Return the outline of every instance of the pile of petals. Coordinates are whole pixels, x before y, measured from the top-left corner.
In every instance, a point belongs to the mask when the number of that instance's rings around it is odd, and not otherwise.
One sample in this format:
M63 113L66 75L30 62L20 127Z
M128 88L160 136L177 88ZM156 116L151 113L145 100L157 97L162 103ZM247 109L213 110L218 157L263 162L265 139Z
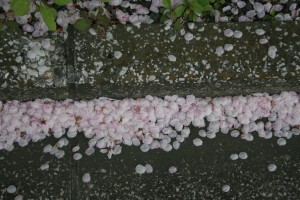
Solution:
M168 151L179 148L180 144L190 135L189 125L199 128L202 137L214 138L218 134L229 134L234 137L239 137L249 141L253 140L253 133L263 138L280 137L289 139L294 135L300 135L300 95L294 92L283 92L280 94L270 95L266 93L257 93L246 96L242 96L211 98L199 98L189 95L185 98L175 95L162 98L147 96L145 98L116 100L106 98L102 98L85 101L74 101L69 99L62 101L56 101L48 99L41 99L26 102L10 101L4 103L0 102L0 150L4 149L9 151L13 150L15 142L24 147L30 142L36 142L53 135L56 138L68 137L73 139L79 132L89 139L86 154L92 154L97 148L103 153L107 153L109 157L121 153L122 145L137 146L144 152L158 148Z

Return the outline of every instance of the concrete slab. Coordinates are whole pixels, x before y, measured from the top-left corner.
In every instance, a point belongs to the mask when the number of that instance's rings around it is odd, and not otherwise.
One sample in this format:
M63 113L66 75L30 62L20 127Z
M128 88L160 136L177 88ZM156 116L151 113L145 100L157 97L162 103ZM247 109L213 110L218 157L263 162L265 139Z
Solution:
M48 138L46 140L33 143L23 148L19 147L16 143L15 148L12 152L8 152L0 151L0 159L1 157L0 166L1 169L0 174L0 199L4 199L8 200L13 199L18 194L23 195L24 199L32 200L41 199L46 200L55 199L60 200L71 199L72 179L71 167L72 163L72 153L71 155L70 145L61 149L65 151L65 156L59 160L53 155L43 153L43 148L48 144L55 145L58 139ZM6 193L6 189L9 185L13 185L17 188L17 192L13 194ZM49 170L41 170L40 167L45 163L49 164Z
M267 198L278 199L294 199L300 195L299 184L297 180L300 178L300 157L297 153L300 142L300 137L289 139L286 146L279 147L276 142L276 138L268 140L255 137L254 141L249 142L220 133L215 139L203 138L203 146L197 147L193 145L192 140L198 136L196 129L192 129L191 135L182 145L178 150L173 150L169 152L165 152L161 150L151 150L146 153L141 152L138 147L133 147L123 146L122 153L109 159L103 154L96 150L95 154L91 156L85 156L78 162L77 169L77 175L74 179L78 193L77 199L181 199L263 199ZM154 171L150 174L138 175L135 171L135 167L139 164L145 165L147 163L152 165ZM244 152L248 153L248 158L244 160L240 159L234 161L230 159L230 154ZM80 137L76 139L81 148L80 152L83 153L87 147L87 143L85 137ZM82 177L84 173L91 173L91 183L82 183ZM279 168L274 172L268 172L268 165L274 163ZM178 171L174 174L169 174L168 169L172 166L177 167ZM222 187L227 184L231 187L230 191L226 193L222 191Z
M67 97L62 90L64 87L67 93L66 85L67 86L65 51L63 38L56 36L48 37L49 39L42 38L34 39L27 35L17 31L6 31L1 33L0 38L0 92L1 100L7 100L14 96L20 100L26 100L36 98L43 98L47 96L52 97L59 94L61 99ZM49 44L43 44L48 40ZM20 93L21 97L17 97ZM57 89L57 91L52 91Z
M100 93L104 95L107 88L121 88L118 93L128 93L127 88L142 88L146 85L161 85L165 91L178 92L172 88L176 85L181 85L182 89L186 83L185 89L194 84L200 87L220 88L224 91L228 89L227 85L232 85L241 91L250 85L282 85L286 84L295 85L299 84L300 54L300 47L299 38L300 25L298 21L273 24L269 22L249 23L242 23L202 24L198 25L192 30L186 29L185 33L192 33L194 39L187 41L184 35L174 29L164 30L164 25L143 26L139 29L132 26L111 26L103 37L95 36L85 33L76 32L74 37L75 45L75 65L76 83L79 89L76 93L81 97L85 97L81 93L93 93L95 97ZM220 46L224 48L226 44L233 44L233 49L219 56L216 53L216 48ZM241 38L223 36L226 29L243 32ZM268 55L270 46L276 47L277 51L274 59ZM114 53L119 51L123 54L119 59L115 58ZM259 29L264 30L264 35L259 35L255 32ZM170 54L176 57L175 63L169 60ZM265 39L269 42L265 44L259 43L260 39ZM88 85L85 90L80 88L84 88L83 83ZM110 95L109 91L105 94Z

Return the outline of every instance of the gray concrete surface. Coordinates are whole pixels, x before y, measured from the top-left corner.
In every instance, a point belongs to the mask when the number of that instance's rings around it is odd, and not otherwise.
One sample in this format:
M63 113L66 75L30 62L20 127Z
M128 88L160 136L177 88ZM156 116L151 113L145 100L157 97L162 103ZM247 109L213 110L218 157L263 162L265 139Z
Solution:
M56 48L48 52L41 47L44 38L35 39L26 34L13 30L9 31L1 32L0 37L0 99L2 101L15 99L22 100L26 100L49 97L55 99L64 99L68 97L66 70L66 53L63 40L61 37L53 36L49 36L52 46ZM40 54L32 59L28 58L27 53L29 50L33 49L33 46L38 46L36 54ZM39 71L45 67L46 71L41 72Z
M78 144L81 148L79 152L83 154L88 145L83 135L70 140L70 144L62 149L67 153L61 160L52 155L43 153L43 147L47 144L55 145L55 139L49 138L41 142L32 144L24 148L17 147L11 152L1 152L0 173L0 199L9 200L16 196L5 192L6 187L11 184L17 186L17 194L22 194L25 199L76 199L80 200L87 199L127 199L155 199L159 200L170 199L284 199L295 200L299 198L300 194L299 180L300 176L300 158L299 152L300 136L289 139L286 146L278 146L275 138L267 140L255 137L254 141L250 142L219 133L215 139L203 138L203 146L197 147L192 144L193 138L197 137L198 130L192 129L191 135L182 145L179 150L168 152L161 150L151 150L146 153L141 152L139 148L124 146L121 154L108 159L106 155L97 151L91 156L84 155L80 161L73 161L71 149ZM135 165L148 163L153 166L153 173L140 175L135 173ZM246 160L239 159L235 161L230 160L230 153L246 152L248 156ZM91 173L91 183L82 183L82 177L83 173ZM270 163L276 164L278 168L275 172L269 172L267 168ZM46 162L50 166L48 171L40 171L40 166ZM176 174L170 174L167 169L172 166L176 166L178 170ZM228 193L222 192L222 186L226 184L230 185L231 189Z

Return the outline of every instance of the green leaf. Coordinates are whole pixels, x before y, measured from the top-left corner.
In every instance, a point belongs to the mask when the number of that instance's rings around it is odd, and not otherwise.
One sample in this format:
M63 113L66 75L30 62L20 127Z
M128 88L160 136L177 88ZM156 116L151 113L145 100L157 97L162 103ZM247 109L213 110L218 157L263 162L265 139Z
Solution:
M163 23L168 19L170 18L165 14L161 16L160 19L160 23Z
M1 22L0 24L0 30L1 32L4 28L3 24Z
M102 0L102 2L107 3L109 3L110 0Z
M270 12L270 13L273 17L276 13L275 9L273 7Z
M196 2L197 1L193 1L190 3L190 7L196 14L201 15L204 11L204 10L203 6Z
M204 7L205 6L210 4L210 0L198 0L198 3L202 6Z
M30 6L31 0L11 0L10 4L13 11L16 16L22 16L28 13L30 9Z
M266 16L262 19L265 21L271 21L271 20L273 17L269 15L264 15Z
M49 10L54 17L55 18L56 18L57 12L57 10L53 8L49 7Z
M92 23L90 19L86 18L80 18L82 19L78 19L75 23L76 24L74 24L77 29L81 31L85 31L91 27Z
M102 15L104 11L105 10L101 7L98 7L98 11L97 15Z
M56 29L56 25L55 18L56 20L57 11L53 8L43 5L40 8L40 12L45 23L50 31L55 31Z
M159 9L159 13L164 14L165 10L166 9L162 7L160 8Z
M98 12L97 19L99 20L96 22L102 26L106 27L110 25L111 23L111 19L110 19L104 15L99 15L99 14Z
M176 30L180 30L183 26L181 22L178 20L174 23L174 26Z
M169 9L173 9L172 8L171 0L162 0L163 5L167 8Z
M219 10L221 6L221 4L217 3L216 3L213 5L215 10Z
M274 24L275 24L279 21L274 17L271 18L271 23Z
M72 2L72 0L54 0L54 3L60 6L63 6L68 4Z
M191 21L189 22L194 21L195 16L196 16L194 12L190 12L188 16L188 21Z
M212 10L212 6L210 4L210 0L198 0L198 3L203 7L204 11L211 11Z
M6 24L7 28L9 31L13 31L20 32L21 29L20 28L19 24L17 22L13 21L8 21L4 24Z
M186 8L184 5L181 5L175 8L175 13L177 18L183 15L184 12Z
M204 11L211 11L212 10L212 6L211 5L207 5L205 6L204 7Z

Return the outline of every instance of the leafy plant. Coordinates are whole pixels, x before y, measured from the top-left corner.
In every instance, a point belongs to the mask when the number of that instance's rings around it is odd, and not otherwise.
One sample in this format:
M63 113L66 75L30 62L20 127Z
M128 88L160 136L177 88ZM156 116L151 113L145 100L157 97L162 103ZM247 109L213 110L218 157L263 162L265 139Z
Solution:
M63 6L68 4L72 2L72 0L54 0L54 3L60 6Z
M176 20L174 24L175 29L179 30L180 29L183 27L183 24L181 19L180 18Z
M91 27L92 23L92 21L90 19L86 18L80 18L82 19L78 19L75 23L74 25L76 26L74 27L81 31L85 31Z
M210 4L210 1L208 0L192 0L194 1L190 1L189 6L189 7L192 11L199 16L202 16L204 12L212 10L212 8Z
M219 10L225 3L225 0L210 0L210 2L215 10Z
M184 5L179 5L179 6L175 8L174 13L175 11L175 15L177 18L182 16L183 15L185 10L186 10L186 6Z
M21 29L20 28L19 24L17 22L13 21L7 21L6 20L5 25L7 28L7 30L11 31L20 32Z
M53 0L54 4L50 6L50 1L46 0L9 0L11 10L6 11L6 19L0 21L0 31L3 30L3 25L7 30L18 28L20 28L20 24L13 20L15 16L23 16L30 12L30 5L34 4L38 8L33 12L40 12L44 22L50 31L58 31L56 20L58 11L68 12L65 6L70 3L74 2L73 6L80 15L80 19L75 22L75 26L79 31L84 31L92 27L98 32L102 33L104 28L110 25L118 22L116 14L116 10L119 9L128 14L131 15L135 12L134 9L128 8L123 8L119 6L113 6L109 5L110 0L96 0L104 4L94 9L98 9L91 11L85 8L81 8L79 4L74 3L78 1L68 0ZM151 13L150 16L153 20L159 19L162 24L168 19L172 19L173 25L176 29L181 29L185 22L195 22L200 17L205 20L215 20L215 12L209 12L213 9L221 12L223 7L230 4L230 1L222 0L182 0L182 4L174 6L173 1L175 0L162 0L163 6L156 7L159 9L159 13ZM267 12L263 18L257 20L263 20L275 22L279 20L281 13L272 8L270 12ZM31 13L31 15L28 19L28 24L32 25L40 19L35 17L34 13ZM229 19L238 20L238 15L233 16L228 16ZM137 0L144 6L149 6L149 3L142 4L143 1ZM45 32L47 30L41 30ZM277 0L273 2L280 1Z
M10 3L11 7L13 11L16 16L22 16L26 14L27 14L30 9L30 6L31 0L11 0Z
M162 10L161 13L163 13L161 20L162 22L169 18L174 20L175 21L174 25L176 29L181 28L181 27L179 23L182 23L184 21L196 21L197 17L205 15L204 14L204 13L212 10L212 6L210 4L210 0L185 0L184 3L174 8L172 7L171 0L163 0L163 4L166 9L167 10ZM182 20L178 20L179 18L184 19Z
M171 0L162 0L163 5L167 8L171 10L172 8Z
M49 30L54 31L55 31L57 27L55 19L56 19L57 12L56 9L53 8L45 5L45 4L42 3L40 7L40 12L43 19Z

